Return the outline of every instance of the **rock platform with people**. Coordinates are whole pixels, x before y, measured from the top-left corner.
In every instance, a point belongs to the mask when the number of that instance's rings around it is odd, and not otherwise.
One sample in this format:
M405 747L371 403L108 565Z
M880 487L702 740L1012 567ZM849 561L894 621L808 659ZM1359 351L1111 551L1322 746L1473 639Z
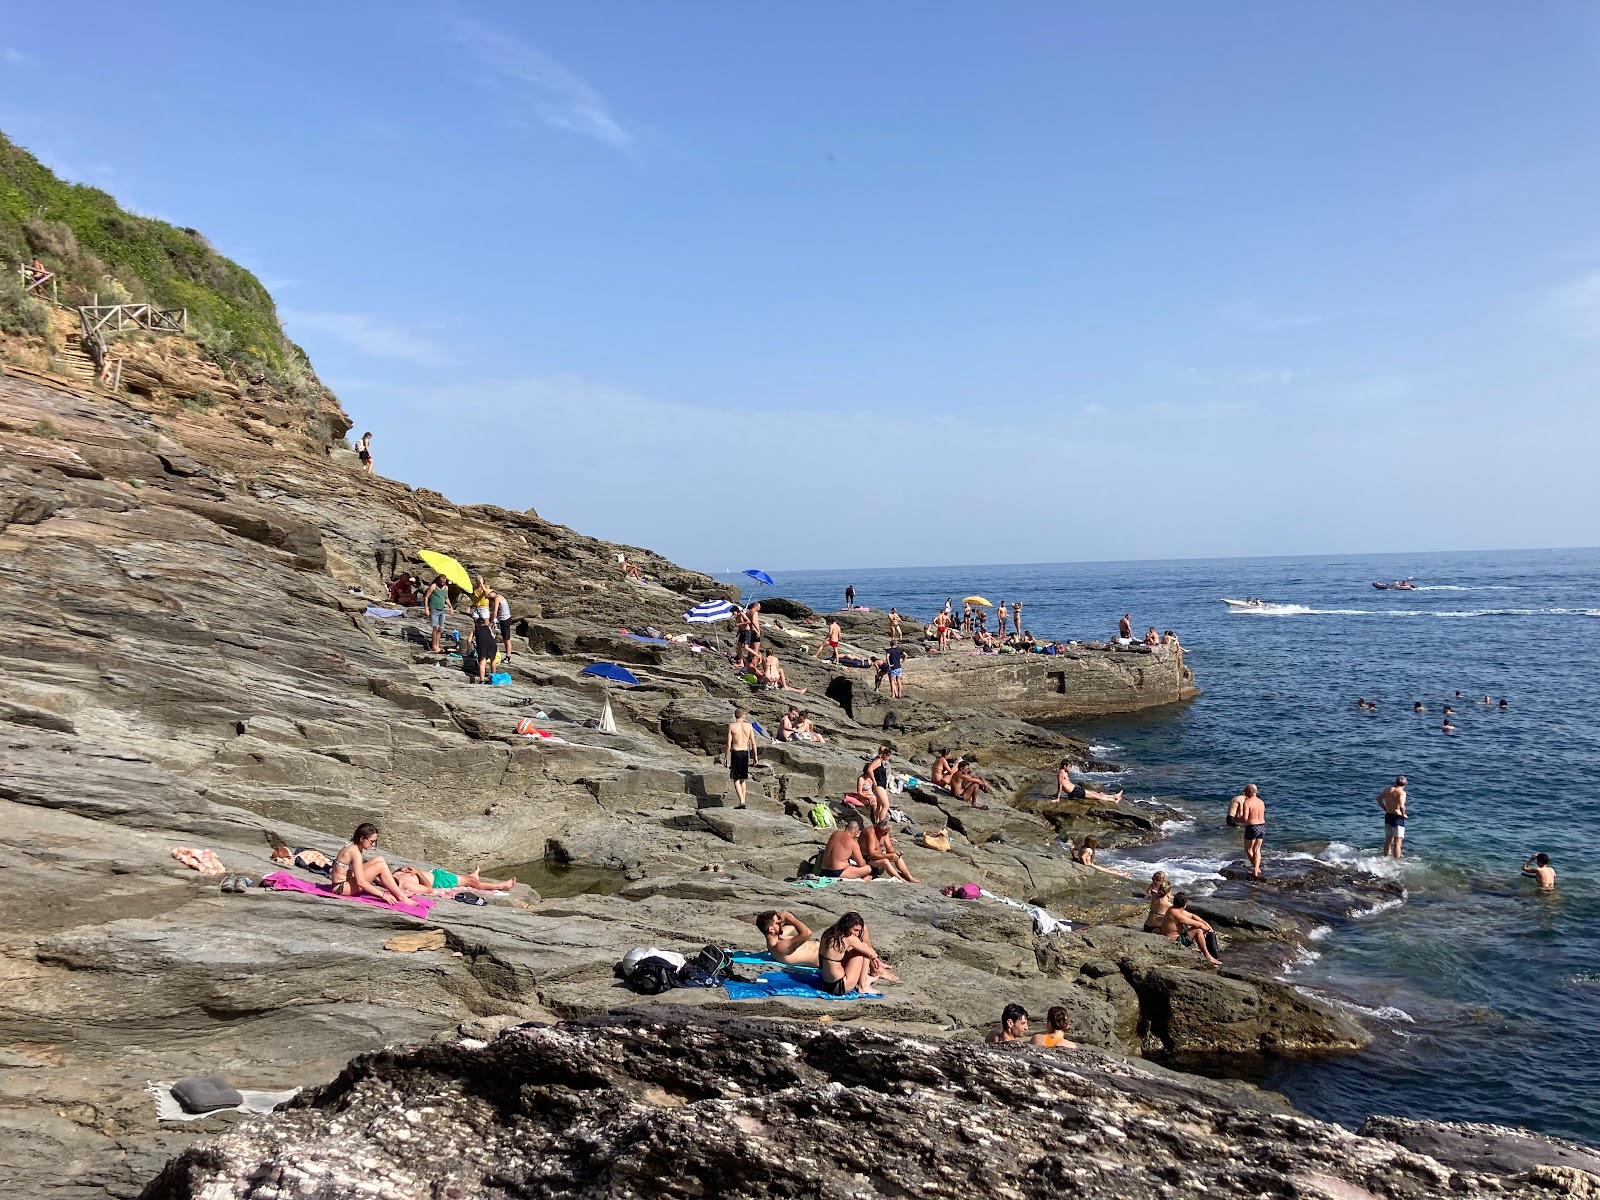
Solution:
M814 659L818 630L797 608L766 601L760 634L802 694L745 681L730 627L685 625L688 608L738 593L641 548L592 540L527 512L468 505L367 472L301 437L269 446L226 404L202 414L157 399L78 397L0 377L0 544L15 633L0 661L0 812L4 817L8 1061L48 1103L0 1107L13 1172L28 1195L70 1183L80 1195L136 1193L175 1151L221 1124L158 1125L145 1082L226 1071L246 1088L325 1084L362 1051L653 1005L615 977L616 962L633 947L761 949L758 913L788 911L819 931L855 911L897 977L872 1000L785 995L740 1002L723 988L681 988L659 998L680 1009L873 1022L922 1039L980 1041L995 1023L997 992L1037 1014L1064 1009L1074 1042L1108 1056L1255 1062L1268 1055L1341 1053L1368 1040L1357 1020L1248 966L1292 951L1300 926L1240 901L1195 902L1194 911L1222 934L1222 973L1162 935L1144 932L1144 882L1111 876L1060 846L1095 840L1103 851L1156 838L1160 806L1056 794L1056 765L1091 761L1085 742L1022 720L1015 705L938 696L933 674L970 669L908 655L903 699L867 672ZM836 819L885 809L891 838L863 847L868 863L924 881L826 879L813 872L832 831L810 819L820 805ZM359 901L326 895L307 849L333 859L372 853L414 902L433 901L421 919L369 892ZM724 753L738 707L760 728L740 810ZM444 584L445 609L430 609L424 549L446 551L473 573L472 588ZM451 651L477 628L509 683L476 686ZM978 806L932 783L932 767L946 748L988 786ZM841 646L882 657L887 617L841 614ZM208 876L173 859L175 846L209 850L228 874ZM777 740L790 708L804 708L820 740ZM1093 650L1086 659L1152 670L1154 653ZM219 887L280 872L300 879L295 890ZM596 661L625 666L634 684L584 674ZM999 679L1015 655L980 656ZM977 899L942 894L970 883Z

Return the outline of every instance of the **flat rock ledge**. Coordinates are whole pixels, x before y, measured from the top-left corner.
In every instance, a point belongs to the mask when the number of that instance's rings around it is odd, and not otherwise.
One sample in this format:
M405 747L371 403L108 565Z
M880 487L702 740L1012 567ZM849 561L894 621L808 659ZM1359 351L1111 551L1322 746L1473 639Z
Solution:
M660 1008L583 1022L511 1028L492 1042L458 1042L362 1055L328 1086L176 1157L142 1193L144 1200L319 1200L363 1196L411 1200L500 1200L513 1197L1007 1197L1306 1197L1329 1200L1488 1195L1503 1197L1600 1196L1600 1158L1578 1146L1511 1130L1390 1120L1358 1133L1296 1115L1279 1098L1241 1084L1201 1080L1100 1052L918 1040L879 1032L696 1014Z

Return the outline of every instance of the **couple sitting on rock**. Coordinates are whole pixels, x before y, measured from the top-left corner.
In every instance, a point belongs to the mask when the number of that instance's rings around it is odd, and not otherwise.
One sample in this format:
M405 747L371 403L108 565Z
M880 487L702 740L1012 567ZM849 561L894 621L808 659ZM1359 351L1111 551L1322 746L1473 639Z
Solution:
M515 887L515 879L496 881L482 879L475 869L466 875L459 875L440 868L427 871L411 866L392 871L384 858L376 856L370 859L365 856L378 845L379 827L366 821L356 828L350 840L327 865L331 890L337 895L348 897L364 895L405 906L415 896L448 897L464 891L504 892ZM294 865L304 865L298 861L318 852L302 850L293 855ZM279 861L275 850L274 861Z
M972 807L987 808L987 804L979 804L977 797L980 792L988 793L989 785L972 771L972 759L962 758L952 763L949 749L942 749L934 762L931 772L932 782Z
M850 879L866 879L883 876L911 883L922 882L912 872L902 852L898 850L891 833L890 823L885 817L864 828L860 816L851 813L829 838L817 860L817 874L827 878Z
M1164 871L1156 871L1146 894L1149 900L1149 908L1143 927L1145 932L1159 934L1186 947L1197 947L1204 959L1213 966L1220 966L1218 942L1212 926L1202 918L1188 911L1188 897L1182 892L1174 893Z
M787 965L817 967L822 990L840 996L859 991L870 991L878 982L899 982L898 978L873 945L861 913L847 911L813 943L811 930L788 910L770 910L757 915L756 924L765 938L769 955L776 961Z
M1029 1037L1029 1016L1022 1004L1010 1003L1002 1011L999 1028L987 1035L985 1041L992 1044L1019 1042ZM1045 1032L1033 1034L1030 1040L1032 1045L1071 1049L1077 1049L1076 1044L1065 1036L1070 1023L1069 1014L1064 1006L1057 1005L1049 1008L1047 1014L1047 1028Z

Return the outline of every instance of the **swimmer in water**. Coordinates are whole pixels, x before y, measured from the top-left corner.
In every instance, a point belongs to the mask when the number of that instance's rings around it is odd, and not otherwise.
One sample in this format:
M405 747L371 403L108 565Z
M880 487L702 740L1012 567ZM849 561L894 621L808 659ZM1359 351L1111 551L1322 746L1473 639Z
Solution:
M1456 728L1447 718L1442 725L1442 732L1447 733L1452 733L1456 731Z
M1509 708L1509 702L1503 698L1499 701L1498 708L1504 710Z
M1530 856L1521 867L1521 874L1535 879L1541 893L1555 890L1556 872L1550 865L1549 855L1541 852Z
M1448 704L1443 707L1443 715L1447 718L1454 715L1453 708Z
M1420 700L1414 703L1413 710L1414 713L1423 713L1427 710Z

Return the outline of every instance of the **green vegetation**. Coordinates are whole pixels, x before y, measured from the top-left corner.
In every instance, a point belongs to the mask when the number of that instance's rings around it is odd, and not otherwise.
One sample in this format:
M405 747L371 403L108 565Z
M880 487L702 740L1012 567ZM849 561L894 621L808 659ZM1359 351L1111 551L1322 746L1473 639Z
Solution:
M55 440L59 438L59 429L50 419L40 419L28 430L32 435L42 439Z
M97 292L103 303L142 301L166 309L187 308L190 329L205 353L225 369L241 368L248 377L274 383L288 391L305 397L314 381L306 355L283 335L270 294L250 272L217 254L197 231L125 212L111 196L99 189L63 182L26 151L0 133L0 260L9 281L0 291L0 327L10 332L34 331L44 319L42 306L23 297L15 267L36 257L58 275L62 303L87 304Z
M16 273L9 271L0 276L0 332L16 335L48 336L49 322L47 305L26 295L22 280Z

